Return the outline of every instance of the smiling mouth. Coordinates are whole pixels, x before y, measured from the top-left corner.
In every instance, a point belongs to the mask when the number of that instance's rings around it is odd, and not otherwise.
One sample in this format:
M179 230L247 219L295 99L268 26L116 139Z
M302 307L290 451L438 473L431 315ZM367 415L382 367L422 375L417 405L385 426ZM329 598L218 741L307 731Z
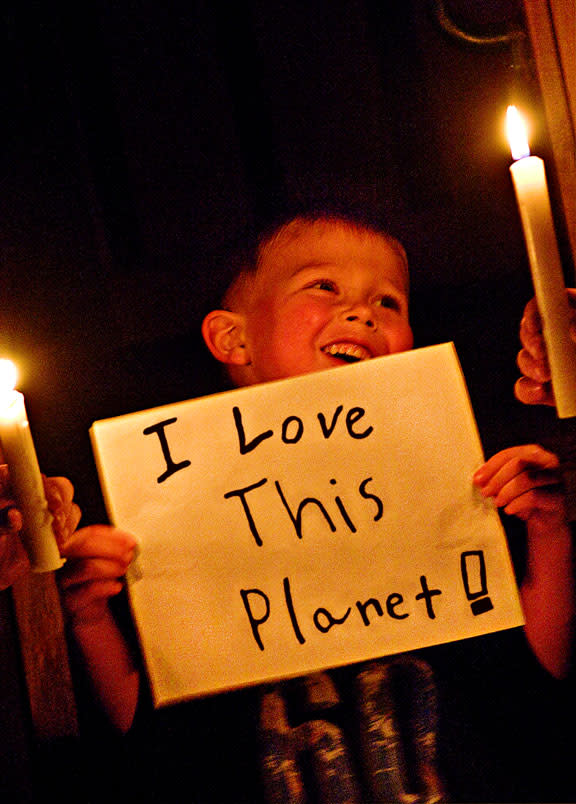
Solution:
M370 359L372 355L367 349L359 345L350 343L334 343L322 348L322 351L330 356L348 363L354 363Z

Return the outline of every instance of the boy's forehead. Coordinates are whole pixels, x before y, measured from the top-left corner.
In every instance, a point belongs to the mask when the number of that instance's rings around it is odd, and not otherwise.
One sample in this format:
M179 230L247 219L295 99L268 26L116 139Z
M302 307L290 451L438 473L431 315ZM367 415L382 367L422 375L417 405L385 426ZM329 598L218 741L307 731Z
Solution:
M259 273L272 274L296 271L307 266L344 263L360 258L365 263L373 265L375 272L389 273L391 270L398 273L407 287L409 283L406 256L400 244L393 239L370 229L335 221L318 221L314 222L297 220L285 226L262 247L258 268Z

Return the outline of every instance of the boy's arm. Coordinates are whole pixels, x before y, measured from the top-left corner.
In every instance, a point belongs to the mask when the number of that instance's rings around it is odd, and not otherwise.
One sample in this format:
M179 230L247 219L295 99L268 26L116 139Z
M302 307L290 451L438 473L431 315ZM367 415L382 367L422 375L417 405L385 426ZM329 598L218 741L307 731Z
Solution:
M572 536L566 516L563 490L558 458L537 444L508 448L496 454L475 473L474 481L484 496L493 498L496 505L509 514L517 516L527 523L527 571L520 588L526 622L525 631L529 644L541 664L556 678L566 677L570 667L575 607Z
M127 732L133 721L139 694L139 671L126 639L121 631L109 606L109 599L118 594L123 587L122 579L134 556L136 540L129 534L107 525L94 525L77 530L61 547L61 553L68 560L58 574L64 609L94 690L111 723L123 733Z

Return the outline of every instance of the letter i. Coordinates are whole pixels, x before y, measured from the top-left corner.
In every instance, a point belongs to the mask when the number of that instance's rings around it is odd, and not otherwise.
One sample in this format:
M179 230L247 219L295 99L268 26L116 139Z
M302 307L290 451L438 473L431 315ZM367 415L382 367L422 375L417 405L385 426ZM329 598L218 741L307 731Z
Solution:
M191 461L187 459L179 462L175 462L172 457L165 432L166 427L176 422L178 418L174 417L157 423L144 429L143 432L144 435L155 434L158 436L163 456L166 463L166 469L157 479L157 483L162 483L172 475L177 472L191 465Z
M354 524L345 508L345 507L340 497L336 494L335 501L337 506L342 516L342 517L352 533L356 533L357 529ZM329 481L332 485L336 485L337 481L333 478Z

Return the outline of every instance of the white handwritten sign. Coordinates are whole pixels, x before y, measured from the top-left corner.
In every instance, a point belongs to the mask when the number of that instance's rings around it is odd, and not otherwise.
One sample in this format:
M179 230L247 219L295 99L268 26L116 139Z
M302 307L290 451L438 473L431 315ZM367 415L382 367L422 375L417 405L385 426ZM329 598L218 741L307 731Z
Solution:
M443 344L336 369L166 406L95 423L90 433L111 521L139 537L142 549L129 581L129 594L157 706L192 697L518 626L523 621L503 530L496 511L474 489L470 477L484 459L460 367L452 344Z

